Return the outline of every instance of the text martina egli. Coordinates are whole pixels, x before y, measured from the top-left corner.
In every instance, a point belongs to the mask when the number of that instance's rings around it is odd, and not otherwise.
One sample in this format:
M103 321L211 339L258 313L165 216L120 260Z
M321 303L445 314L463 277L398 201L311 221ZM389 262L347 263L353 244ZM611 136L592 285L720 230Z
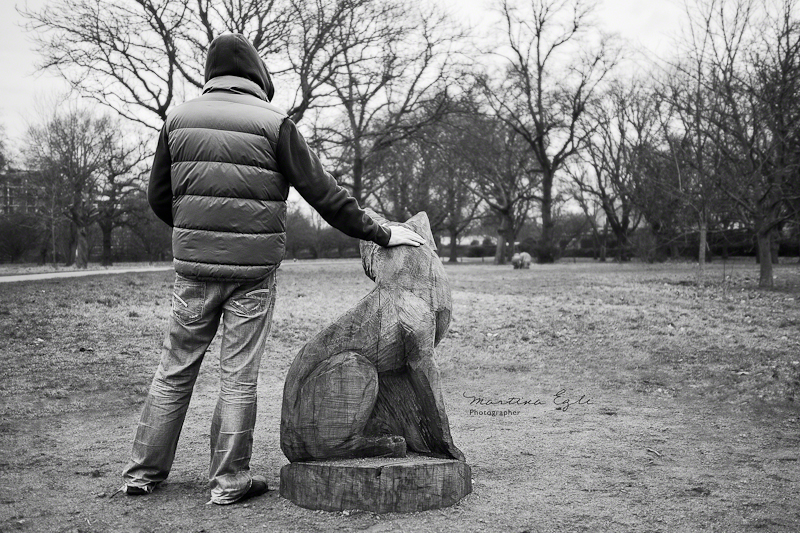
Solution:
M506 409L496 409L499 407L523 407L553 405L555 409L564 412L568 410L571 406L588 405L594 405L594 402L584 394L577 398L568 395L567 389L560 389L546 401L539 398L535 399L527 399L522 397L510 396L506 398L489 398L463 393L464 398L470 399L469 406L476 406L469 410L469 415L486 416L511 416L520 414L520 410ZM494 407L494 409L479 409L476 407Z

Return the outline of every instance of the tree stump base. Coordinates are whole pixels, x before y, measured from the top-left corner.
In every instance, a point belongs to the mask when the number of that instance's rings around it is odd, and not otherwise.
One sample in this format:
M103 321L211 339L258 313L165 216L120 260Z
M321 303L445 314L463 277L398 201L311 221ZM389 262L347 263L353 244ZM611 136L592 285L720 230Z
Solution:
M410 454L402 458L365 458L291 463L282 467L280 474L280 495L303 508L331 511L358 510L380 513L393 512L414 512L451 506L471 492L471 469L466 463L461 461Z

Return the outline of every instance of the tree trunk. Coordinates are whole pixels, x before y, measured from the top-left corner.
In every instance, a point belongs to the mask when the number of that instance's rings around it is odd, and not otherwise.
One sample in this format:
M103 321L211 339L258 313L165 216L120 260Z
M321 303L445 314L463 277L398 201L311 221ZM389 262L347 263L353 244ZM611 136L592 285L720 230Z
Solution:
M104 266L112 266L112 232L113 228L110 223L100 223L99 225L102 232L102 255L101 264Z
M551 172L544 172L542 180L542 198L541 205L542 225L541 236L536 250L537 262L541 264L555 262L556 256L554 238L554 221L552 217L552 198L553 176Z
M458 232L452 229L451 228L450 232L450 245L449 256L448 263L458 263L458 249L457 244Z
M502 265L506 264L508 248L507 246L514 233L513 228L513 218L508 212L499 212L500 224L497 231L498 235L498 242L495 255L494 263L498 265Z
M88 265L88 240L87 238L88 228L84 227L79 227L76 232L75 261L75 267L81 269L86 269Z
M75 224L71 222L70 227L70 236L68 244L68 248L65 260L65 266L72 266L75 262L77 252L78 240L79 238L77 234L78 230Z
M607 252L608 230L607 222L604 226L602 234L599 234L599 262L603 262L603 263L607 261Z
M494 260L494 264L499 265L504 265L506 262L506 239L504 235L498 230L498 240Z
M623 230L614 233L617 241L617 261L621 263L622 262L626 262L629 258L627 253L628 249L628 240L627 231Z
M778 237L778 231L774 231L771 236L770 242L771 242L770 250L771 252L771 259L774 266L780 263L779 254L779 245L780 245Z
M58 268L57 248L56 233L56 226L55 219L54 216L51 220L51 234L52 254L53 264L55 268Z
M771 288L774 286L773 277L773 269L771 249L771 230L757 230L757 251L760 270L759 288Z
M707 222L703 218L699 224L699 238L698 257L699 273L702 277L703 272L704 273L706 261L707 239Z
M353 162L352 173L353 178L352 185L352 195L357 201L360 206L364 207L364 199L362 198L363 192L363 172L364 168L363 159L359 157L355 157Z

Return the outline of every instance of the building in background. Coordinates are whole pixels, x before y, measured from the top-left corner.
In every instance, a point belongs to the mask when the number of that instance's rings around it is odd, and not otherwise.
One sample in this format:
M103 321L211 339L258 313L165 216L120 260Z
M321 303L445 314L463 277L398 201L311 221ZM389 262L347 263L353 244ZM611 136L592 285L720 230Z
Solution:
M0 174L0 214L7 215L18 213L31 213L35 211L37 207L37 191L35 183L35 174L31 171L13 169L9 168Z

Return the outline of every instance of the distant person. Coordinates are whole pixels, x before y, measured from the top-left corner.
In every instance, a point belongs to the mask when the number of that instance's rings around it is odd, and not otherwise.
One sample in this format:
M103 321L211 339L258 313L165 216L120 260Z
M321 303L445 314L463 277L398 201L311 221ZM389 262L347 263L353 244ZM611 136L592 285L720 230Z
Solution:
M291 120L270 102L275 92L269 71L253 46L240 34L229 34L216 38L209 47L202 95L171 110L158 139L147 197L155 214L172 227L172 245L176 275L170 320L161 359L142 412L130 459L123 472L123 492L132 495L149 495L169 474L192 391L204 355L222 320L224 326L220 354L220 392L211 425L211 452L210 471L211 503L224 504L238 502L267 492L266 479L249 471L255 419L258 372L270 327L275 298L276 270L284 256L286 203L291 184L327 222L344 233L386 247L401 245L419 246L425 240L410 229L378 225L324 169Z

